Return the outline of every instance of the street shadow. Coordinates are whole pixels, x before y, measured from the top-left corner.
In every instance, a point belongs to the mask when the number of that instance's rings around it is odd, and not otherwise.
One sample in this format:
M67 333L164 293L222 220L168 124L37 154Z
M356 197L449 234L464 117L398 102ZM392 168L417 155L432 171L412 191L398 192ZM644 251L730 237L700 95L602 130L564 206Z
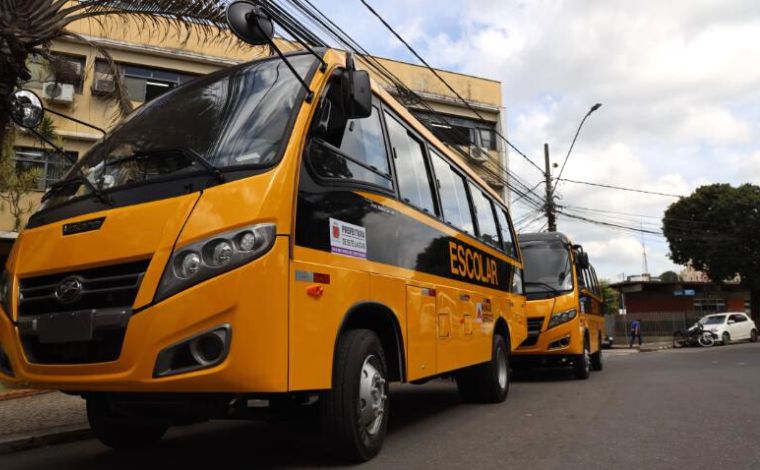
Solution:
M127 470L161 468L176 469L213 468L237 469L291 467L340 467L346 464L333 458L325 447L315 416L307 415L284 422L271 423L261 422L218 422L172 429L157 447L148 450L112 451L96 442L78 443L48 449L48 455L55 455L57 459L42 467L36 459L25 460L23 466L13 468L53 468ZM453 382L440 380L422 386L396 385L390 395L392 406L389 424L388 437L400 431L463 405Z
M571 381L576 380L571 366L565 367L539 367L523 370L512 370L512 380L515 382L552 382Z

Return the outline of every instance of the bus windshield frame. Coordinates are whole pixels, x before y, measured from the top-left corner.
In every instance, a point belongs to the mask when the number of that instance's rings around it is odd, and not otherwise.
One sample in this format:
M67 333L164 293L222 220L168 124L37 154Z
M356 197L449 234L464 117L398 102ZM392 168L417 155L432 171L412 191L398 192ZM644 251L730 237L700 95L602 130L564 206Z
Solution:
M252 171L272 168L280 162L291 135L295 118L305 98L303 87L281 59L274 57L256 61L198 78L163 95L144 105L93 146L46 195L38 213L96 195L92 190L92 186L106 193L199 175L233 172L244 177ZM308 78L312 77L317 64L316 58L309 54L294 54L288 58L299 73ZM85 184L82 178L87 178L91 185ZM217 175L217 182L225 181Z
M521 242L524 265L525 292L529 299L537 297L549 298L567 294L574 292L576 283L573 276L574 266L570 254L570 247L558 240L533 240Z

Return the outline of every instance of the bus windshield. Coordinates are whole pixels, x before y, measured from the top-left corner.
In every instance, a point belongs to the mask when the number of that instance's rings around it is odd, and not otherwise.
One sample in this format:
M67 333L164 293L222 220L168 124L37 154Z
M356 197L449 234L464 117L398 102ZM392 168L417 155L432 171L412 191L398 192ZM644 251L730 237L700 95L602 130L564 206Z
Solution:
M197 79L144 105L119 125L75 164L62 181L52 188L40 210L58 205L74 198L90 194L96 188L104 190L142 183L161 177L183 176L205 171L202 159L222 171L238 167L267 167L275 165L288 138L288 127L302 89L300 84L281 59L270 59L245 65ZM307 76L316 59L310 55L297 55L289 58L300 76ZM81 184L84 176L91 184Z
M568 292L573 290L573 279L568 248L560 241L552 240L550 241L529 241L521 243L524 259L524 276L527 294L549 294L557 292Z

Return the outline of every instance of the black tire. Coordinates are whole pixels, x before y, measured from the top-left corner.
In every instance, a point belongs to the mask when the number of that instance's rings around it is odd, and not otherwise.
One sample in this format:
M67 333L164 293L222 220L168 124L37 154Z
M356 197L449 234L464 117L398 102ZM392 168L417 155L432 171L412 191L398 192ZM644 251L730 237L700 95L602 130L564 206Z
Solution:
M590 346L587 338L584 342L584 353L576 357L573 366L575 378L581 380L585 380L589 378L592 364L591 363Z
M678 331L680 332L675 332L673 338L673 347L676 348L680 348L685 346L686 345L686 341L682 332Z
M90 426L96 437L103 444L116 450L125 450L145 448L157 445L168 429L168 425L146 424L130 422L123 417L117 418L107 399L103 397L91 397L86 400L87 415Z
M509 354L509 347L503 336L495 334L493 338L492 357L488 362L467 368L457 373L456 380L459 393L463 401L471 403L499 403L505 401L508 395L510 383Z
M731 341L731 340L730 336L728 332L724 332L722 335L722 345L729 345Z
M320 398L320 409L322 425L330 448L335 457L352 462L365 462L377 455L381 449L387 429L389 403L388 399L387 368L381 343L374 331L363 329L347 331L339 338L334 359L332 389ZM369 389L380 391L376 403L381 407L379 417L376 413L370 423L364 423L361 409L371 412L372 405L362 398L362 377L373 385ZM370 417L370 412L365 418Z
M590 359L591 361L591 367L593 371L603 371L603 355L601 345L601 337L599 340L599 348L597 352L592 354Z
M750 334L750 342L754 342L753 343L758 341L758 333L756 329L753 329Z

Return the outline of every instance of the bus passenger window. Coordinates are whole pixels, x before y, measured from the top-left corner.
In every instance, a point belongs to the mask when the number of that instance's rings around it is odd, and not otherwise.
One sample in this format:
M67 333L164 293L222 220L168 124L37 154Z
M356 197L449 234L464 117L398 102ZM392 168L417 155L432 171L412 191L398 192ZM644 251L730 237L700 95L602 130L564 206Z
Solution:
M405 127L394 118L386 113L386 120L395 162L400 195L403 200L431 214L435 214L432 192L425 157L423 144L410 134Z
M436 151L431 152L433 165L440 196L443 215L444 220L457 228L470 234L474 234L474 228L472 216L467 198L464 178L453 170L453 169Z
M516 254L514 241L506 213L503 209L496 207L496 212L500 230L503 250L506 254L516 259L517 258Z
M491 202L478 187L470 183L470 190L472 197L478 223L479 233L480 239L487 244L499 248L499 235L498 235Z
M332 86L321 105L316 122L312 131L312 144L309 149L309 155L311 166L318 175L325 178L351 180L365 182L392 189L390 170L382 130L379 111L373 106L371 117L363 119L355 119L346 121L339 104L339 96L333 96L340 88Z

